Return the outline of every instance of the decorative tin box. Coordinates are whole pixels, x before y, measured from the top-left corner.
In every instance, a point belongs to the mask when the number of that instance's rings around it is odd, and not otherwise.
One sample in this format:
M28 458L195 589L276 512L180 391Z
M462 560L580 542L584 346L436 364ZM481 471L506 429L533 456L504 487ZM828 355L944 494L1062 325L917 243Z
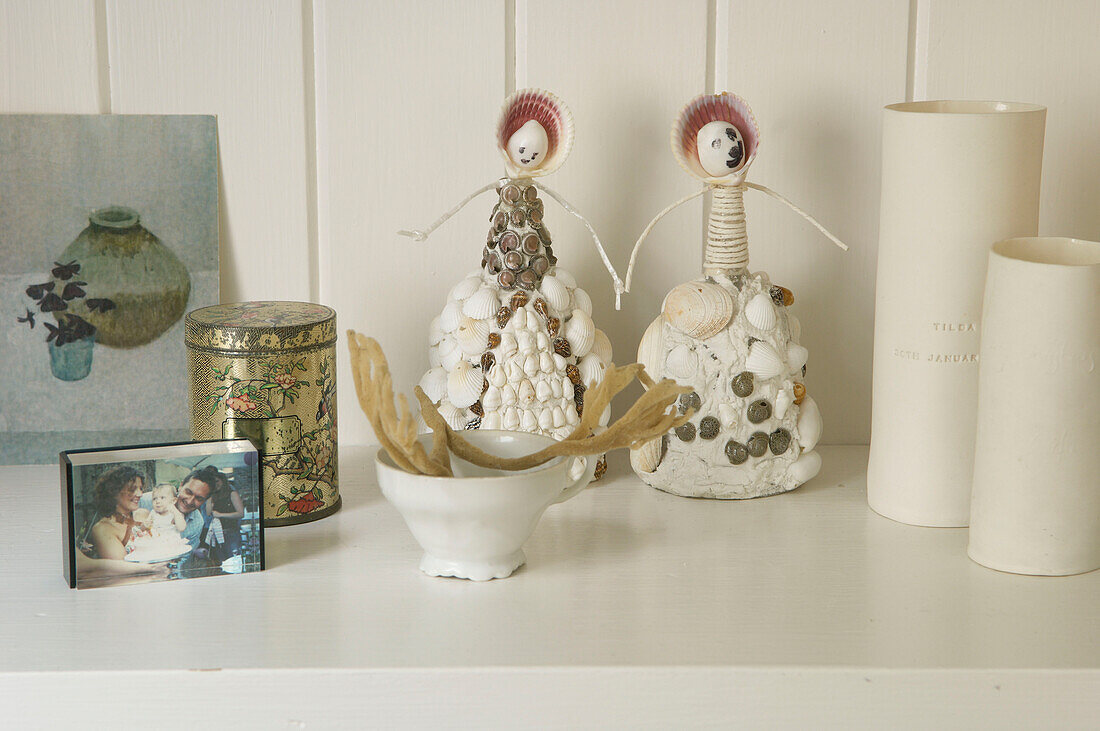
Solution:
M264 526L280 526L320 519L336 511L340 505L337 471L336 374L336 315L332 309L315 303L260 301L218 305L195 310L186 316L185 333L190 377L191 435L196 440L245 437L251 439L262 455L264 495L262 513Z

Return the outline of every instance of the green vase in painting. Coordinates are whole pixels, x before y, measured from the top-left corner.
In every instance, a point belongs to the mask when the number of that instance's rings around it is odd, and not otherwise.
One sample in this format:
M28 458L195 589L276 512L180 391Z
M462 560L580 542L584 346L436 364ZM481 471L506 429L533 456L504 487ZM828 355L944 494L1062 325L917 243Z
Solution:
M89 224L61 254L61 262L79 262L79 278L87 283L89 297L111 300L116 306L108 311L90 308L84 299L69 301L69 311L84 318L97 328L96 343L110 347L131 348L151 343L178 321L185 311L191 288L190 276L184 264L159 238L142 226L138 212L124 207L112 206L96 210L89 218Z

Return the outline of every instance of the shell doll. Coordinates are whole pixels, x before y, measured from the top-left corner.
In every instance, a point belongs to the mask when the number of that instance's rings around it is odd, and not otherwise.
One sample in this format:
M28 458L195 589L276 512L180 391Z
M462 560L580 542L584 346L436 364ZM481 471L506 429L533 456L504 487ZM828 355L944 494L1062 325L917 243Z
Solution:
M558 262L544 217L544 204L538 193L543 192L586 225L615 284L616 302L624 288L590 224L565 201L534 179L557 170L570 152L574 134L571 113L557 97L546 91L526 88L511 95L503 106L497 125L497 146L505 161L506 177L480 188L424 231L400 231L421 241L477 195L493 189L499 197L489 216L489 227L481 252L481 266L451 288L442 311L429 326L429 368L419 384L454 429L499 429L538 433L561 439L571 433L583 411L585 391L600 381L611 356L610 340L592 321L592 298ZM600 422L606 424L610 414L606 412Z
M749 272L743 192L747 188L762 190L792 207L842 248L847 248L802 211L774 191L744 180L757 153L761 134L748 104L732 93L699 96L684 107L673 126L671 140L674 156L686 170L707 186L664 209L644 230L632 254L626 280L628 291L639 247L658 220L675 207L708 191L712 193L702 277L673 287L664 300L661 314L647 327L639 346L638 359L656 380L667 376L695 390L681 397L679 408L695 410L691 421L631 452L631 464L638 475L649 485L678 495L730 499L759 497L793 490L816 475L822 462L815 448L822 431L822 416L804 384L808 352L799 342L800 324L789 308L794 299L790 290L772 283L765 272Z

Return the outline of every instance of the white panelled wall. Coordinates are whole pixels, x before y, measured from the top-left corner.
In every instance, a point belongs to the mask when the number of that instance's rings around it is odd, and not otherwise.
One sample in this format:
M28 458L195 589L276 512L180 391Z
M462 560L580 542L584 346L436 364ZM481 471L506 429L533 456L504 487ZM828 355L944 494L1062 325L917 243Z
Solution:
M808 385L827 417L827 443L867 443L869 436L871 354L877 233L881 106L909 98L1007 99L1048 105L1041 233L1100 239L1100 137L1100 48L1093 42L1100 6L1088 0L1035 3L1028 0L532 0L373 0L0 0L0 112L101 113L207 113L219 116L222 299L311 299L335 307L341 325L376 336L389 354L399 390L409 390L427 365L426 331L451 284L478 264L491 197L479 198L423 244L395 236L399 228L424 227L468 192L502 174L492 134L500 102L516 85L552 88L573 110L578 133L571 157L548 181L594 223L622 277L635 237L657 211L697 186L674 162L667 140L672 118L688 99L716 87L744 95L762 126L762 146L749 178L785 193L852 246L845 255L785 208L751 191L747 195L752 264L793 290L811 357ZM559 257L594 297L596 322L612 337L618 363L632 361L639 338L670 287L697 274L701 260L704 206L695 201L662 220L642 253L632 292L616 313L609 279L581 225L549 201L547 215ZM355 401L343 339L339 345L342 443L374 441Z

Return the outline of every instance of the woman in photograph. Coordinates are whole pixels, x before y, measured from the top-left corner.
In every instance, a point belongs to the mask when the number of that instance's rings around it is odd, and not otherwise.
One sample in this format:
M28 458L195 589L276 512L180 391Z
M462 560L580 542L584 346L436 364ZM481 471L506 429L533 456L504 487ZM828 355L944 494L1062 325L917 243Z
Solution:
M244 506L241 496L232 486L229 480L223 475L219 474L211 498L207 503L206 508L211 519L216 519L220 521L224 542L224 553L223 558L229 558L240 553L241 549L241 537L240 522L244 515Z
M92 558L107 559L123 559L130 550L135 539L148 535L148 529L143 526L147 511L139 507L144 485L144 476L135 468L123 465L112 468L103 473L96 482L93 489L93 499L98 515L102 516L92 528L88 539L93 549Z

